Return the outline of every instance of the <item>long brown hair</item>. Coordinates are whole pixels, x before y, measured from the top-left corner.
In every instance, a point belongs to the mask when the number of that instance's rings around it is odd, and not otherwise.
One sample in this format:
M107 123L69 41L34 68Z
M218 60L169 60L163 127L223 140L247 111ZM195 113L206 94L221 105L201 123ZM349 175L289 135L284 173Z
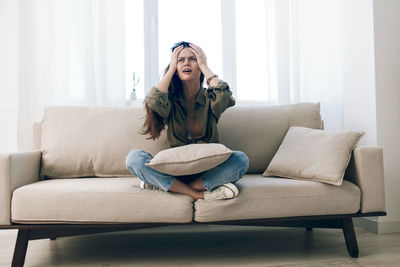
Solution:
M143 131L140 133L144 135L150 135L145 139L152 139L154 140L160 137L161 133L166 127L167 123L166 119L162 118L158 113L154 111L149 107L146 102L144 106L145 108L146 114L143 126ZM180 97L183 93L183 84L178 75L176 71L172 78L168 88L168 96L172 103L174 99ZM204 79L204 75L205 74L201 73L200 78L200 85L203 85ZM170 65L168 65L164 72L164 76L168 72Z

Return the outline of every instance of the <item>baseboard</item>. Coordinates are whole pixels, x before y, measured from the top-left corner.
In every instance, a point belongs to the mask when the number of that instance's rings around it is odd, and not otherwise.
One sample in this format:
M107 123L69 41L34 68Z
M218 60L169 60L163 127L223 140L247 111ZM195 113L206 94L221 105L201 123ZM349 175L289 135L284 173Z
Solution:
M18 229L1 229L0 234L0 236L5 235L15 235L15 237L18 232Z
M363 218L353 218L354 226L362 228L370 232L381 234L394 233L400 233L400 221L390 222L379 221L377 217L370 217L366 218L361 217Z

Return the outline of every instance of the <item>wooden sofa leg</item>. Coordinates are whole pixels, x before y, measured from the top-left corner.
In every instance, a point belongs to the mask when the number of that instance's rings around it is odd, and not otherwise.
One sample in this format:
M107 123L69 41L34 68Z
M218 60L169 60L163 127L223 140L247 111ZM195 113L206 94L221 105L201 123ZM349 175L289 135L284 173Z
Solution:
M18 232L15 248L12 263L12 267L21 267L24 265L26 253L28 245L29 237L29 229L19 229Z
M356 237L353 222L351 217L347 218L342 219L342 223L344 236L346 244L347 250L350 256L354 258L358 258L359 251Z

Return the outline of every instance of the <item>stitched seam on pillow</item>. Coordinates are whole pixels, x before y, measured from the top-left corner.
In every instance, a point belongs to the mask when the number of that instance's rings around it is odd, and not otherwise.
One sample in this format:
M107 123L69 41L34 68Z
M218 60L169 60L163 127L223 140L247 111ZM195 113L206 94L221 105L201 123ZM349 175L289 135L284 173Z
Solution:
M188 161L182 161L166 162L153 163L149 162L148 164L152 165L169 164L176 164L178 163L183 164L183 163L185 164L198 161L199 160L205 159L213 157L218 156L228 155L233 153L233 150L232 152L228 152L219 154L209 155L211 156L206 156L192 160Z
M323 180L316 178L311 178L299 177L295 177L287 175L280 175L270 172L268 172L268 175L270 175L265 177L276 176L283 178L287 178L299 180L308 181L320 182L321 183L328 184L332 185L339 186L343 183L341 181L341 183L334 181L336 182L334 182ZM341 180L343 181L343 176ZM344 173L343 174L344 176Z
M351 156L353 152L361 138L365 135L365 132L361 132L359 135L359 136L354 143L354 144L348 156L346 167L344 169L341 174L342 180L344 179L344 176L350 162L351 158Z

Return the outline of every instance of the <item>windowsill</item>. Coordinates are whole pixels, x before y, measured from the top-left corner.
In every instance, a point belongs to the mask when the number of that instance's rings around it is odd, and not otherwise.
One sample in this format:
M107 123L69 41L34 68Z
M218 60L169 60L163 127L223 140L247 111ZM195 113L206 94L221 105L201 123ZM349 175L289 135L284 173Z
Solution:
M136 100L127 100L126 102L126 106L129 107L143 107L143 99L138 99Z

